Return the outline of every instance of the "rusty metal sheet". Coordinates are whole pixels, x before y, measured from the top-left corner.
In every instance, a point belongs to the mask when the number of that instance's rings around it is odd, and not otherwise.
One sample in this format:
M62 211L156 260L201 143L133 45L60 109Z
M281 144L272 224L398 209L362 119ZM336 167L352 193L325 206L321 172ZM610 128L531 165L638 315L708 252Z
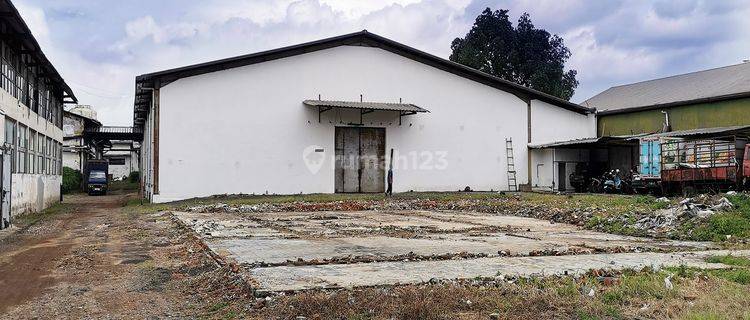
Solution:
M335 133L335 150L336 154L335 171L335 192L354 193L361 192L372 193L385 191L385 128L337 127Z
M405 103L396 103L374 102L364 102L342 101L311 100L310 100L304 100L303 104L308 106L319 107L347 108L351 109L374 110L399 111L410 112L416 112L421 113L430 111L413 104Z
M360 167L361 171L360 184L360 192L370 193L385 192L385 129L381 128L362 128L360 131Z

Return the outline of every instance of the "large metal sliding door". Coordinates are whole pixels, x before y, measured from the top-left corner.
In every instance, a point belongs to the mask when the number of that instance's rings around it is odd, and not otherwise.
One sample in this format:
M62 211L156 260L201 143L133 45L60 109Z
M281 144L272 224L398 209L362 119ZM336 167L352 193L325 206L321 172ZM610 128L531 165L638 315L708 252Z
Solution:
M385 192L385 128L337 127L335 133L336 160L335 177L335 192L340 193L376 193Z

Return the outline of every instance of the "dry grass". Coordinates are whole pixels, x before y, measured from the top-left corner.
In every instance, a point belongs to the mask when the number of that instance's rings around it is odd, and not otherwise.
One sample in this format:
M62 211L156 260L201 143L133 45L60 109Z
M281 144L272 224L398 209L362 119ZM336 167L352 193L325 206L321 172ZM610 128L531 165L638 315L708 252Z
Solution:
M575 280L567 277L525 280L514 283L503 283L482 286L478 285L444 284L382 288L370 288L332 292L311 292L276 298L269 306L241 315L245 317L259 319L295 319L298 315L311 319L489 319L490 314L497 313L501 319L619 319L642 318L669 319L733 319L750 317L750 298L747 294L750 287L723 279L708 272L671 270L658 272L626 272L618 276L620 282L606 286L592 276ZM677 273L673 279L675 289L669 291L664 284L664 278L671 273ZM592 287L597 288L594 298L580 292Z

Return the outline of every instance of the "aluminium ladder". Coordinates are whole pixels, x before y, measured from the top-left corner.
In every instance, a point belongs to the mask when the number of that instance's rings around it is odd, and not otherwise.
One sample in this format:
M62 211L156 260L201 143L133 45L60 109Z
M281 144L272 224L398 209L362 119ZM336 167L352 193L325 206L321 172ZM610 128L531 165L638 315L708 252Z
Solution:
M514 156L513 149L512 138L508 138L506 141L506 150L508 173L508 185L509 191L518 191L518 188L516 178L516 174L514 162Z

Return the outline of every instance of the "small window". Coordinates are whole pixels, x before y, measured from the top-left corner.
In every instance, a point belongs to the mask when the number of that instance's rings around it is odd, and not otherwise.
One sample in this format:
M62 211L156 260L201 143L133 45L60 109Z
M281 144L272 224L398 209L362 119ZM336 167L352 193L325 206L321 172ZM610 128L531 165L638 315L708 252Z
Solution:
M125 165L126 161L124 157L112 157L114 158L109 158L109 164L112 165Z

